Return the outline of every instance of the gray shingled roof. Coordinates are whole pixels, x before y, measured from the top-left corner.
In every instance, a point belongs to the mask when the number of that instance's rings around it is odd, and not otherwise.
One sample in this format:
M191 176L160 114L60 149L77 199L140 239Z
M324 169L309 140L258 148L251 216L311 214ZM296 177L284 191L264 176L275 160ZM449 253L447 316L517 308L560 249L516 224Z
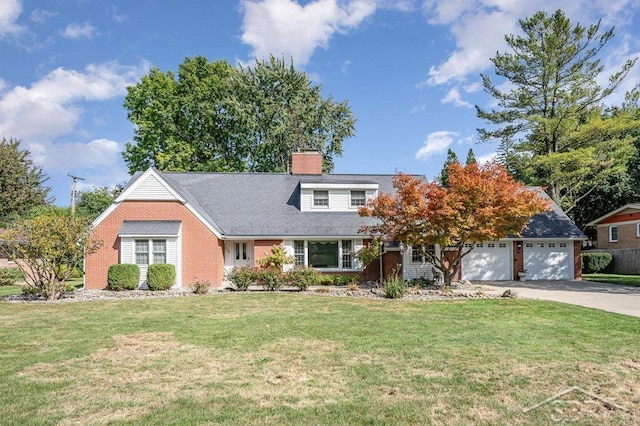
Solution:
M356 212L300 212L300 183L378 183L380 192L393 192L392 175L364 175L330 174L319 176L306 176L276 173L184 173L158 172L162 177L223 235L238 237L277 237L312 236L325 237L356 236L362 226L376 223L376 219L359 217ZM533 217L520 238L531 238L586 239L585 235L554 203L552 210ZM540 188L528 188L540 193L543 197L549 198ZM135 174L132 181L141 175Z
M150 236L177 236L179 233L181 222L179 221L130 221L124 220L118 234L120 236L137 236L141 235Z

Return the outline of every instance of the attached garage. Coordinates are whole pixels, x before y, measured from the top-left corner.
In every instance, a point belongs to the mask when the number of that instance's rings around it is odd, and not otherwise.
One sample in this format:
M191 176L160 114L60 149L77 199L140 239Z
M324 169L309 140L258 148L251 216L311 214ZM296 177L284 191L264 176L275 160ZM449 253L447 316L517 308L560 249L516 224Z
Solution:
M463 280L511 280L513 267L512 262L511 243L501 241L499 242L488 242L476 244L472 251L463 258L462 263L461 276Z
M527 272L526 277L527 280L570 280L574 278L573 263L573 243L565 241L540 241L536 242L525 242L524 247L524 267Z

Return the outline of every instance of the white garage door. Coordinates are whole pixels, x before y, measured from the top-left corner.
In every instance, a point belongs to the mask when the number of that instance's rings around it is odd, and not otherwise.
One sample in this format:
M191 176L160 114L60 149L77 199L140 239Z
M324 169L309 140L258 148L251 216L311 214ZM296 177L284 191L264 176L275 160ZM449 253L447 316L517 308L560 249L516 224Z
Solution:
M524 267L527 271L526 280L553 280L572 279L573 275L572 254L572 243L565 241L546 241L544 242L526 242L524 249Z
M463 280L508 280L512 279L512 267L511 244L506 242L489 242L479 244L467 255L462 259L462 273L461 275Z

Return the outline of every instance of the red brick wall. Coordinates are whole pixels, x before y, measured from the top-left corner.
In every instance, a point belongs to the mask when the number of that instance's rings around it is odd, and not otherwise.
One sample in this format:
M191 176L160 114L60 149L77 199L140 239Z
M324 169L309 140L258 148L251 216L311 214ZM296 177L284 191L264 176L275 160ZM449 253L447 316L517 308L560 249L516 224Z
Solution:
M402 265L401 253L398 251L390 251L383 254L383 276L382 280L386 279L390 276L394 269L397 269L398 274L402 277L401 263ZM376 260L368 266L367 271L368 277L365 273L364 279L367 279L371 281L380 281L380 265L379 260Z
M107 285L107 273L109 266L119 263L120 253L120 240L117 235L124 220L177 220L182 221L182 285L187 286L197 280L208 280L215 286L221 286L224 274L223 242L219 239L181 203L176 201L124 201L115 210L96 227L95 235L103 241L104 245L98 252L87 257L85 267L85 289L104 289Z
M637 234L637 223L627 223L625 224L610 224L597 227L597 233L598 249L619 249L640 248L640 238L636 236ZM618 226L618 242L609 242L609 226Z
M283 244L283 240L255 240L254 243L254 265L259 267L258 260L266 256L264 255L270 254L274 246Z
M574 257L574 279L578 280L582 280L581 263L581 253L582 241L573 241Z
M323 170L322 163L322 154L318 152L297 152L292 154L292 166L291 170L292 174L311 175L321 175Z
M513 244L513 260L514 264L512 276L514 280L518 280L518 272L524 272L524 266L523 247L524 243L521 241L515 241L511 244Z

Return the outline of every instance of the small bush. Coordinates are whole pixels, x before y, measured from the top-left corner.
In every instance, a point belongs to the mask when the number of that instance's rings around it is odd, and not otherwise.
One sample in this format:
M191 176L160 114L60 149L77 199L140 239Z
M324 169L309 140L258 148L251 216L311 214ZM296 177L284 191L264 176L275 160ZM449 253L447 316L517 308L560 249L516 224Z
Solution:
M268 268L259 270L259 282L264 286L265 290L274 291L280 289L285 282L285 276L280 269L272 268Z
M21 269L17 267L9 267L7 268L0 268L0 286L4 286L15 285L19 281L24 281L24 275Z
M324 285L329 286L334 285L334 282L333 275L328 274L324 273L319 273L317 285Z
M131 264L118 264L114 265L111 265L108 270L108 288L115 291L134 290L138 288L140 273L139 265Z
M405 293L406 289L406 284L402 278L399 275L397 271L393 271L383 285L383 288L385 292L385 297L393 299L399 299L403 297Z
M295 259L294 257L288 255L285 249L282 245L277 245L272 248L271 253L258 260L258 264L262 267L268 269L277 269L282 270L283 265L294 263Z
M65 282L64 291L67 292L75 292L77 289L75 285L67 282L66 284Z
M345 286L353 282L357 283L359 280L359 278L357 274L335 274L337 275L333 275L333 284L337 286Z
M294 268L286 274L286 281L291 285L298 287L301 291L305 291L308 287L313 286L318 284L322 274L311 268L307 268L299 266Z
M75 267L69 277L71 279L73 279L82 278L83 276L84 275L82 269Z
M176 275L175 266L170 264L152 264L148 266L147 277L147 284L150 291L159 291L168 290L175 282Z
M582 254L582 268L583 272L588 274L593 273L598 273L604 271L610 264L613 256L609 253L599 252L586 252Z
M347 284L346 289L347 291L356 292L354 291L359 291L359 285L355 282L349 282L351 283Z
M258 279L258 270L255 269L248 266L235 266L227 275L227 279L233 283L238 291L246 291L250 285L254 284Z
M202 295L208 293L211 286L211 283L207 280L199 280L194 282L191 286L192 291L196 294Z

